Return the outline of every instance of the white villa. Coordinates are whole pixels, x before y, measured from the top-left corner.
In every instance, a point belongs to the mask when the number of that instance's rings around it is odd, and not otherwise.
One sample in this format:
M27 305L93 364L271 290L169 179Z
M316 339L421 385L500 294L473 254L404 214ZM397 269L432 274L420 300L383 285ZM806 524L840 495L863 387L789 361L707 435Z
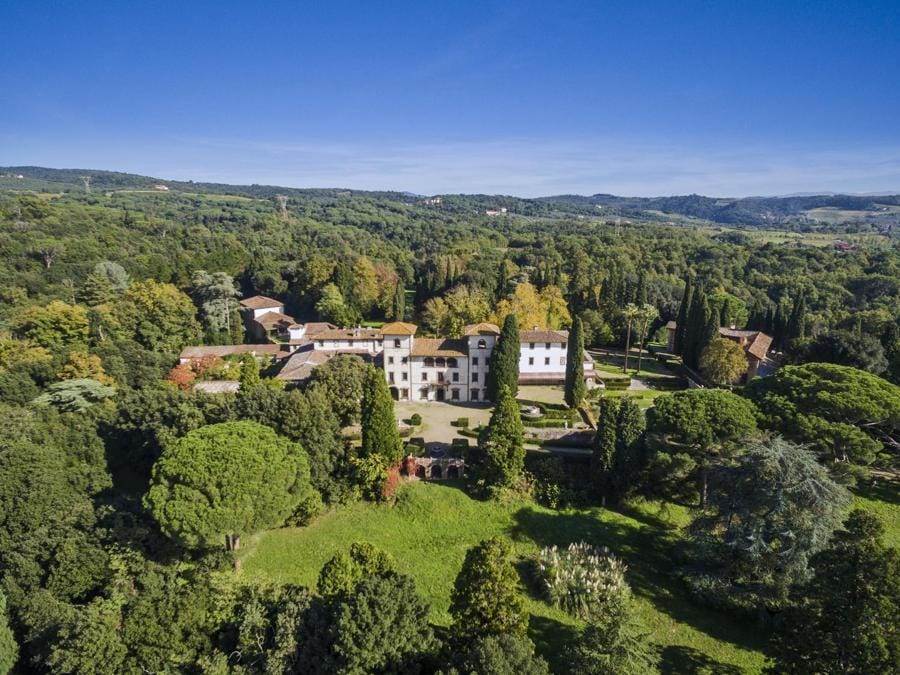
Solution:
M322 322L299 324L284 313L284 305L277 300L256 296L242 301L252 333L281 343L283 366L277 377L290 382L306 380L315 368L339 354L355 354L383 369L392 394L396 400L477 402L486 400L486 383L490 356L500 333L499 327L488 322L465 326L462 338L439 338L417 337L418 326L403 322L391 322L380 328L341 328ZM519 380L521 384L562 384L565 379L568 331L535 328L520 331ZM584 377L590 384L594 379L593 361L585 351L582 360ZM182 354L183 359L201 358L204 349L215 350L222 347L193 347L190 355ZM240 350L266 353L266 349L253 350L252 346L242 345Z

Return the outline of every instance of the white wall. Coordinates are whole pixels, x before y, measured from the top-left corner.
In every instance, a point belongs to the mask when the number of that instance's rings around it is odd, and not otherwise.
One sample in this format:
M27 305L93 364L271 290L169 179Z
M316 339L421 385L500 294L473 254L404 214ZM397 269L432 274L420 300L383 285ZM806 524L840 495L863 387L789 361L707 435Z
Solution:
M565 366L566 350L565 343L555 342L549 343L551 348L547 349L545 342L537 342L533 343L523 342L520 346L519 374L565 374L566 364ZM529 359L533 359L533 363L529 363ZM548 358L550 363L545 363ZM529 347L533 344L534 348Z

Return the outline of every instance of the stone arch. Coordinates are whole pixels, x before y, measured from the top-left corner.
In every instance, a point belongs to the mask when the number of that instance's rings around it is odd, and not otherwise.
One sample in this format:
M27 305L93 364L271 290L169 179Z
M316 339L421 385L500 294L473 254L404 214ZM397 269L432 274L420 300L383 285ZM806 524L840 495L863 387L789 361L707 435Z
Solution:
M443 477L442 472L442 468L440 464L433 464L431 468L431 472L430 477L433 479L442 479Z
M459 469L456 465L448 466L447 473L447 479L459 479Z
M421 464L417 464L415 471L415 475L417 478L424 479L426 478L426 467Z

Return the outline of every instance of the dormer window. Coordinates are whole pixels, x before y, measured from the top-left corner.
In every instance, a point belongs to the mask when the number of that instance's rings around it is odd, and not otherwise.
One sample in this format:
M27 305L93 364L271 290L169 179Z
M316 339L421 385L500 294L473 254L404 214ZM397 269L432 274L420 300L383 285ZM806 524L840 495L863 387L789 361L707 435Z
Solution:
M477 343L477 348L480 349L486 349L486 340L484 339L479 339Z
M401 348L401 340L399 339L394 339L394 348Z

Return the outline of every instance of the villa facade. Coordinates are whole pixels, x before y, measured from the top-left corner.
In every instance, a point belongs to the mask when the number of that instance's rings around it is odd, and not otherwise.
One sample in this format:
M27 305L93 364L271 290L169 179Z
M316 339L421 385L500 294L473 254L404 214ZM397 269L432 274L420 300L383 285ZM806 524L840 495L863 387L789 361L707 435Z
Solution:
M466 325L461 338L419 337L417 325L404 322L391 322L380 328L340 328L325 322L298 323L284 312L284 304L270 298L255 296L242 301L250 334L271 342L264 345L189 347L182 355L182 362L222 351L274 355L283 364L277 377L287 382L299 382L308 378L315 369L339 354L357 355L382 369L393 397L397 400L478 402L487 401L487 380L490 358L501 329L490 322ZM565 379L568 341L568 331L536 328L520 331L519 380L521 384L562 384ZM590 384L594 379L593 359L583 351L582 366L584 378Z

